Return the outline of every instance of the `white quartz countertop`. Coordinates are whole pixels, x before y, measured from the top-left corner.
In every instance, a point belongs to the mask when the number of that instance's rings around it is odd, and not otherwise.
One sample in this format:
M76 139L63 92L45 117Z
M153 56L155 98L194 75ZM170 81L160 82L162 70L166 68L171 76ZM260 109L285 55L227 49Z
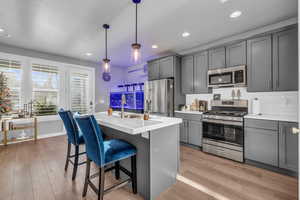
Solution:
M251 114L247 114L249 115L244 116L244 118L253 119L271 120L278 121L294 122L298 122L298 117L295 115L277 115L263 114L257 115Z
M203 113L204 112L194 111L182 111L176 110L175 113L189 114L198 114L202 115Z
M132 135L139 134L150 131L170 126L182 123L182 119L176 118L164 117L160 116L150 115L150 119L148 120L143 120L140 118L124 118L122 119L119 114L119 112L114 112L112 116L108 116L106 112L101 112L94 115L98 123L101 125L121 131Z

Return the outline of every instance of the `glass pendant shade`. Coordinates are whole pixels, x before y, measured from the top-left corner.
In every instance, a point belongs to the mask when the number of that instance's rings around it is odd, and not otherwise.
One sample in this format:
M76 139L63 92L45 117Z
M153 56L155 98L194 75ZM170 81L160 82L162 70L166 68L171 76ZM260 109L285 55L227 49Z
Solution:
M103 68L104 72L110 72L110 60L108 59L103 59Z
M132 47L131 58L133 63L134 62L135 64L139 64L141 61L141 47L140 49L141 45L139 44L133 44Z

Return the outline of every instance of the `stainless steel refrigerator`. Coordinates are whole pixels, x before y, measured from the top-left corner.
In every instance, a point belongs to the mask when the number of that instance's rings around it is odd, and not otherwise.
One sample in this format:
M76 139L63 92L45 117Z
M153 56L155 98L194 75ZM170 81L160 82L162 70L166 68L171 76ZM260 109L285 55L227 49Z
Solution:
M173 116L174 112L174 80L172 79L163 79L161 80L148 81L145 83L144 90L144 110L147 111L149 110L152 114L167 116Z

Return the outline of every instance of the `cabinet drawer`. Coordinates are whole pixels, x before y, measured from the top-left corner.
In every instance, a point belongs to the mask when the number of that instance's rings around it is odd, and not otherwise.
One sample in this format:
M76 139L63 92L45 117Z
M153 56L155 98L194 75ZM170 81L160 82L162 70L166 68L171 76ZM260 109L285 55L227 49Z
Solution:
M201 121L202 119L202 115L200 114L189 114L179 113L175 113L175 117L180 118L187 120L197 121Z
M253 128L262 129L278 131L278 121L266 120L250 119L245 119L245 127L249 127Z

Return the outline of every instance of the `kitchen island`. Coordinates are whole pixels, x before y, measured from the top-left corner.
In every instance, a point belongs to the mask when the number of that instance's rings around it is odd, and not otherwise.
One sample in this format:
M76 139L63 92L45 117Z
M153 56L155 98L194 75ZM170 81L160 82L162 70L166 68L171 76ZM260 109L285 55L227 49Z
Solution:
M96 113L95 117L105 135L111 138L115 138L124 140L134 145L137 149L137 192L146 200L153 200L162 192L176 182L176 178L179 167L179 126L183 119L157 116L150 116L150 120L143 120L139 117L135 115L130 115L126 118L121 118L118 112L114 112L111 117L104 113ZM120 162L125 168L130 169L130 160L125 160Z

